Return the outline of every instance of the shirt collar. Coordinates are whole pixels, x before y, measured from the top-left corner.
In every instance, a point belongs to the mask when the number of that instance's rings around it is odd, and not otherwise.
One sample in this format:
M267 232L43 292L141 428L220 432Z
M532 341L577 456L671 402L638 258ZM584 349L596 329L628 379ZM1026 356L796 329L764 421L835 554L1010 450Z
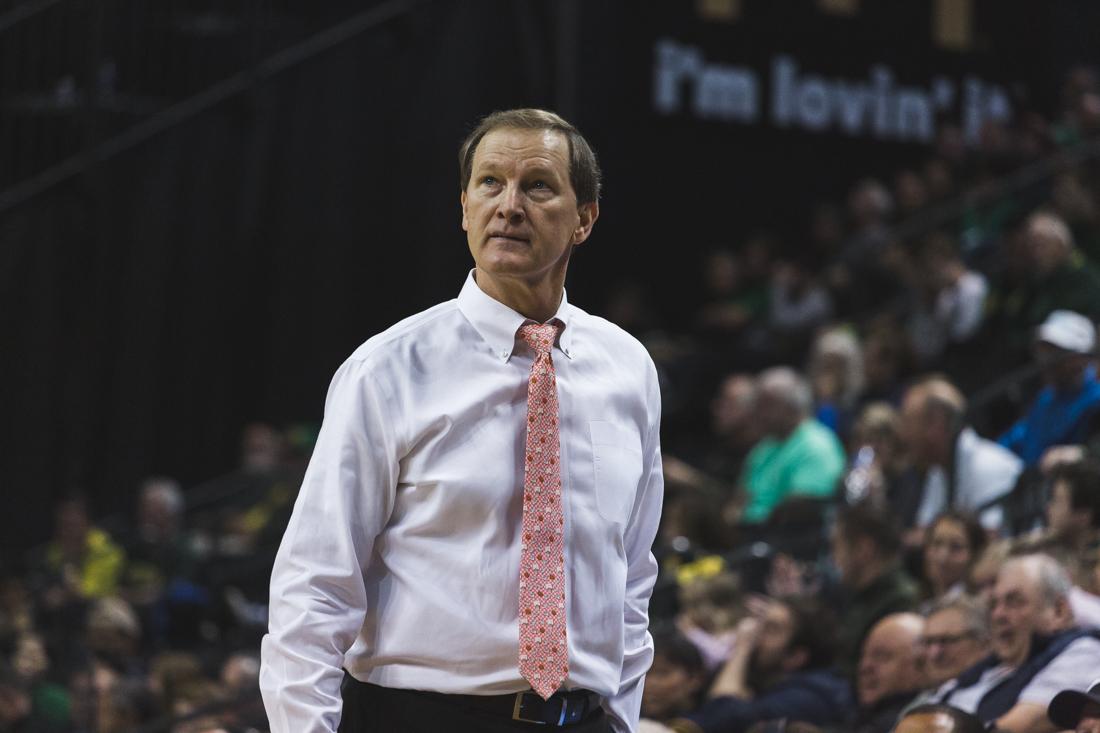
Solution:
M517 332L523 324L533 321L486 294L477 284L474 278L474 270L471 270L457 298L459 310L491 348L495 356L503 361L507 361L513 353L517 340ZM563 289L562 299L554 318L565 324L558 340L558 347L568 358L573 359L573 331L570 327L572 310L568 303L567 296Z

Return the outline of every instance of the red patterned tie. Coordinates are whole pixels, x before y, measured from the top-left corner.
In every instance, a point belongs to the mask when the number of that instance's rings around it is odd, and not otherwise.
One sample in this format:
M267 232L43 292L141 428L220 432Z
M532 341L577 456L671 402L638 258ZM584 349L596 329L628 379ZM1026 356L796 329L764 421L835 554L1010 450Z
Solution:
M565 616L562 491L559 453L558 404L555 373L550 352L562 327L556 322L544 325L530 324L520 327L519 336L537 353L530 374L523 505L521 571L519 598L520 627L519 670L535 691L546 700L558 689L568 674L568 658Z

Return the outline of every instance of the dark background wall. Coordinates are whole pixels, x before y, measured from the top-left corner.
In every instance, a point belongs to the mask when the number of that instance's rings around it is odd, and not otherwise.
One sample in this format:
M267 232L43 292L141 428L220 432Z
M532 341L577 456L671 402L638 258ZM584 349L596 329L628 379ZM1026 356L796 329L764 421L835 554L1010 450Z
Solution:
M674 324L692 305L701 254L717 245L734 246L757 226L773 227L795 248L811 202L840 201L854 179L927 159L930 145L777 128L764 119L750 125L656 112L653 104L655 41L664 37L701 48L709 62L753 68L764 80L778 52L825 77L865 80L873 63L887 64L902 83L926 86L937 73L958 81L970 72L1009 90L1015 110L1055 111L1060 75L1074 63L1097 61L1088 31L1100 18L1093 2L974 2L972 43L964 50L946 50L932 38L932 2L867 2L855 16L831 16L811 2L744 2L733 22L701 18L695 3L436 1L368 30L30 198L0 214L0 276L4 426L1 480L10 508L1 519L4 546L21 547L45 539L55 498L76 487L88 492L97 513L125 511L141 476L163 472L192 486L235 465L241 429L248 421L317 422L330 373L358 343L402 317L456 294L470 263L459 221L455 151L467 128L491 109L528 105L556 108L580 126L600 154L607 179L599 226L576 259L568 284L572 301L599 313L615 284L637 278L663 320Z

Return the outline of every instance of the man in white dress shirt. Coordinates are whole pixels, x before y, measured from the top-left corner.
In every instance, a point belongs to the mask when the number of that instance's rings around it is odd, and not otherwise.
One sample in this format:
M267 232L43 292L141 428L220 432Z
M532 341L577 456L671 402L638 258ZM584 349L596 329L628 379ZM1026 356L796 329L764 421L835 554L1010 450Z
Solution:
M914 526L922 531L909 533L910 537L923 537L923 531L941 511L951 508L976 513L985 529L998 530L1004 521L1004 511L1000 503L1010 494L1023 467L1023 462L1009 450L980 436L966 424L967 403L961 392L943 377L932 376L917 382L908 389L902 401L901 430L904 444L917 468L925 475L916 502Z
M623 330L568 303L563 284L572 250L587 239L598 216L599 171L593 151L572 125L551 112L514 109L490 115L472 132L460 151L462 223L475 264L458 297L405 320L365 342L337 371L327 396L323 426L272 573L269 634L263 639L261 686L274 733L468 731L557 730L579 733L635 732L644 677L653 655L646 610L658 567L650 551L658 524L663 487L659 446L660 399L655 368L643 347ZM521 575L532 561L525 505L530 498L529 392L547 359L559 406L553 429L560 435L559 507L554 517L563 583L548 613L564 612L565 666L548 699L521 672L521 626ZM541 351L524 335L534 323L552 327Z

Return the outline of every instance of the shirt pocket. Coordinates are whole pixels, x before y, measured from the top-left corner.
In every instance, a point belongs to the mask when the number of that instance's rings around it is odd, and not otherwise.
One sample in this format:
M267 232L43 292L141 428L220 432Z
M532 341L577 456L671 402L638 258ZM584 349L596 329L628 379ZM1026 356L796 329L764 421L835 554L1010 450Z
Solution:
M642 472L642 454L637 433L614 423L603 421L591 421L589 425L591 434L596 502L599 514L606 520L625 526L632 510Z

